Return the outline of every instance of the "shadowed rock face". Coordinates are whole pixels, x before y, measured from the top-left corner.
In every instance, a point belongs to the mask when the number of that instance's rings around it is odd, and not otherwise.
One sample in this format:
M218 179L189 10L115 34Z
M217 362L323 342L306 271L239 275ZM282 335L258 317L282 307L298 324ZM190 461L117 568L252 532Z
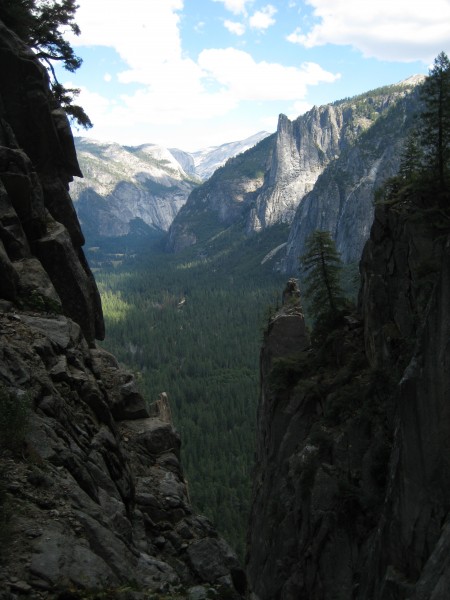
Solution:
M27 402L29 415L23 442L12 452L0 446L0 468L3 483L2 510L9 515L8 522L2 522L2 566L0 570L0 589L12 589L19 582L30 592L45 591L51 599L66 589L108 589L113 599L116 589L130 584L147 593L161 591L185 597L179 590L200 585L205 591L212 587L237 600L245 590L245 576L233 551L217 534L209 521L193 512L180 463L180 437L155 406L151 417L132 375L119 367L115 358L105 351L89 347L78 325L64 316L5 311L0 313L0 394L8 393L15 402Z
M0 22L0 459L0 597L81 598L97 590L109 598L141 599L154 594L177 598L206 598L213 594L233 599L241 598L247 581L236 557L206 518L193 513L179 460L180 438L168 419L167 399L150 412L131 374L120 367L113 356L95 346L95 338L103 337L103 323L99 293L82 251L83 236L67 190L73 175L80 175L70 129L64 113L52 106L46 72L19 39Z
M6 299L25 304L31 301L58 308L78 323L89 341L105 336L100 299L95 282L82 251L84 239L68 190L68 185L74 176L81 176L69 124L63 111L52 105L46 71L16 36L0 23L0 63L2 67L0 101L0 275L5 282L3 295ZM28 268L22 268L23 261L29 262L33 258L33 278Z
M449 533L450 486L449 449L450 429L449 395L450 258L447 233L442 234L442 216L436 221L412 217L384 207L378 207L361 263L362 282L358 314L335 324L332 334L305 353L303 341L295 341L294 328L276 329L272 324L284 320L283 309L269 325L261 355L262 390L258 416L257 457L249 535L248 574L254 597L260 600L309 598L347 600L446 600L450 588ZM272 348L280 348L281 364L271 358Z

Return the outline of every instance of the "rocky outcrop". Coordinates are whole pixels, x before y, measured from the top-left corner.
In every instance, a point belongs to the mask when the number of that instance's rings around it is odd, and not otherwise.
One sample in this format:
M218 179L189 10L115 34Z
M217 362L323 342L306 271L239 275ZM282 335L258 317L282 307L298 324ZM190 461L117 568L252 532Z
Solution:
M245 588L245 577L232 550L219 538L208 520L193 513L179 460L180 439L173 427L157 409L149 412L131 374L121 369L113 356L100 349L89 348L78 325L65 316L43 315L27 312L7 311L0 314L0 359L2 430L4 435L6 396L27 409L27 423L20 454L11 451L16 433L12 430L7 444L3 439L0 462L3 484L1 499L2 509L8 516L8 523L3 522L2 563L0 570L0 588L16 593L34 592L35 596L56 597L65 589L82 590L108 589L113 597L114 590L129 585L147 592L170 592L180 598L188 597L188 588L222 588L236 599Z
M104 331L100 300L96 285L82 251L84 239L68 190L68 185L74 175L81 176L68 121L61 109L54 107L50 98L46 71L34 58L33 54L4 26L0 23L0 58L2 66L2 79L0 111L0 276L3 281L3 297L24 306L40 305L63 311L80 325L87 339L102 338Z
M370 435L379 437L379 448L383 447L384 433L379 423L370 421L368 415L358 415L357 410L369 380L367 373L356 382L351 368L341 369L344 364L359 363L363 345L361 323L353 320L343 321L335 338L324 344L320 352L311 346L299 304L294 313L296 328L291 325L293 314L283 306L270 322L264 340L261 355L261 394L258 410L257 443L252 505L248 539L248 575L253 594L258 600L311 598L348 600L354 596L354 573L359 562L358 549L363 545L370 526L372 507L359 505L358 481L363 480L374 495L374 504L378 502L378 485L373 474L374 452L369 441ZM345 426L343 420L353 417Z
M380 146L386 149L401 136L401 120L384 127L385 139L380 134L381 126L375 131L379 119L384 120L391 109L414 88L414 81L406 85L390 86L350 99L315 108L291 122L285 115L280 115L272 159L265 181L250 212L247 224L247 231L255 232L279 222L293 223L297 210L296 222L288 243L288 253L299 234L303 235L320 228L321 222L328 220L329 227L337 215L351 213L357 208L365 227L363 242L367 239L372 218L371 209L367 210L367 202L360 206L364 194L356 190L391 174L390 163L395 152L395 145L390 156L384 157ZM324 190L324 183L318 186L320 177L328 167L333 174L327 178L328 189ZM360 152L352 152L351 148L364 140L366 144ZM340 231L341 244L346 244L346 231ZM335 166L342 172L342 178L336 177ZM303 208L306 197L310 197L308 206ZM345 182L345 192L338 187ZM358 198L347 199L352 194ZM330 231L337 234L335 226ZM355 170L359 175L352 177ZM345 158L339 164L340 157Z
M260 192L250 213L247 228L251 231L258 231L280 221L292 222L296 208L306 193L312 190L317 179L327 164L339 153L343 121L343 111L332 106L315 107L304 116L292 122L284 115L280 115L278 125L275 148L264 188Z
M180 463L180 439L171 422L166 397L153 407L140 394L133 376L118 365L114 357L96 346L94 338L104 336L99 293L82 251L84 240L67 188L73 176L81 176L66 115L54 106L45 69L15 35L0 23L0 286L0 597L9 600L25 597L37 599L102 597L135 599L173 597L199 600L213 595L239 599L245 592L246 578L231 548L219 537L209 521L193 512Z
M413 123L413 117L418 105L417 91L397 100L383 116L377 119L371 127L340 153L336 160L331 162L317 180L313 190L307 194L297 208L289 234L285 256L280 267L283 272L294 273L298 270L298 257L304 253L307 238L316 230L325 230L331 232L344 263L358 262L365 243L369 237L370 229L373 219L374 192L381 187L385 180L398 172L403 144Z
M450 577L448 516L450 507L448 465L450 424L447 398L449 388L448 355L450 239L442 230L443 215L416 206L404 211L379 205L361 264L362 283L358 313L328 324L328 329L316 331L314 343L309 350L290 338L290 330L281 333L281 339L269 324L262 352L262 389L259 409L257 459L249 535L248 574L255 598L261 600L302 598L356 600L444 600L448 594ZM270 360L270 347L287 347L280 360Z

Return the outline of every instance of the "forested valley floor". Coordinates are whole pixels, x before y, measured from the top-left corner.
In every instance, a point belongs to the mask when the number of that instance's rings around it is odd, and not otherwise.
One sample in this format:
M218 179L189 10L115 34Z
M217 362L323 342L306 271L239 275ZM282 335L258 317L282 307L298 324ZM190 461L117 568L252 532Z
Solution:
M287 277L275 272L273 259L261 264L267 253L286 239L287 226L280 225L260 234L247 238L238 226L228 229L202 245L174 255L164 253L162 238L135 237L111 238L87 241L87 254L101 292L107 332L103 346L137 374L141 390L150 403L156 401L161 391L168 394L175 424L182 437L182 460L193 504L197 510L209 517L242 558L244 553L254 449L254 438L259 387L259 353L263 331L270 308L277 304Z

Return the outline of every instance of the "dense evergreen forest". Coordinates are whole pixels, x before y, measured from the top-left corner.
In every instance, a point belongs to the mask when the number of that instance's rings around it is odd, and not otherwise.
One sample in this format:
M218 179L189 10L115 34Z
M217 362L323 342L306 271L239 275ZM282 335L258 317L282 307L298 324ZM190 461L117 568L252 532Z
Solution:
M280 225L248 239L238 227L232 227L216 236L206 244L175 255L163 253L162 239L134 236L104 240L96 246L94 240L89 240L87 253L101 291L107 330L104 346L137 373L141 389L151 402L164 390L169 396L175 424L182 436L182 459L193 504L201 512L207 515L242 556L244 547L254 448L254 433L259 386L259 353L263 328L270 308L279 301L286 277L273 271L274 261L261 262L267 253L287 238L287 225Z

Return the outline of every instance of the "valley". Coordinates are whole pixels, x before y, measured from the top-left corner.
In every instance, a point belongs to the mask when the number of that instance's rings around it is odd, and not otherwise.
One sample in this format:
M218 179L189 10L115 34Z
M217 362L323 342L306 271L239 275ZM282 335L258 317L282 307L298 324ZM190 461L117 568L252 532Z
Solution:
M175 216L167 233L144 222L139 216L129 222L127 235L100 235L102 230L85 228L87 238L86 253L101 291L107 334L103 345L136 373L143 395L154 403L162 391L168 393L175 423L183 439L182 455L194 507L208 516L243 559L250 498L250 484L255 444L256 409L259 395L259 352L261 336L270 314L278 308L287 277L299 277L298 257L310 232L320 228L331 230L345 262L343 282L347 296L355 302L359 283L357 259L367 238L373 215L373 191L397 169L400 147L408 130L417 100L413 91L417 82L412 80L314 110L293 122L281 115L278 131L230 159L213 172L206 182L197 184ZM75 203L80 219L96 212L83 193ZM121 211L124 215L134 201L123 198ZM112 197L104 195L105 210ZM89 171L89 179L95 178L95 171Z
M275 310L286 276L272 272L273 260L261 261L287 235L287 225L279 225L250 239L235 225L200 248L190 248L177 255L164 253L161 240L141 240L141 245L132 247L122 239L109 240L109 252L98 249L86 252L101 292L107 333L103 346L134 371L144 396L154 403L162 391L168 394L175 424L182 437L182 459L193 504L203 514L207 515L243 558L250 497L250 486L255 440L256 409L259 391L259 350L262 334L270 309Z
M437 56L427 78L415 77L325 105L315 106L297 118L279 115L277 131L191 153L150 143L130 146L73 137L70 120L89 128L92 121L74 101L80 91L60 85L51 61L59 59L72 74L82 64L64 35L81 33L74 19L74 2L0 2L0 471L0 600L299 600L447 600L450 587L450 407L450 61L444 51ZM95 72L97 84L113 87L113 74ZM271 24L271 15L254 13L248 24ZM175 42L183 29L173 8ZM121 72L121 83L135 75ZM195 66L185 55L183 65Z

